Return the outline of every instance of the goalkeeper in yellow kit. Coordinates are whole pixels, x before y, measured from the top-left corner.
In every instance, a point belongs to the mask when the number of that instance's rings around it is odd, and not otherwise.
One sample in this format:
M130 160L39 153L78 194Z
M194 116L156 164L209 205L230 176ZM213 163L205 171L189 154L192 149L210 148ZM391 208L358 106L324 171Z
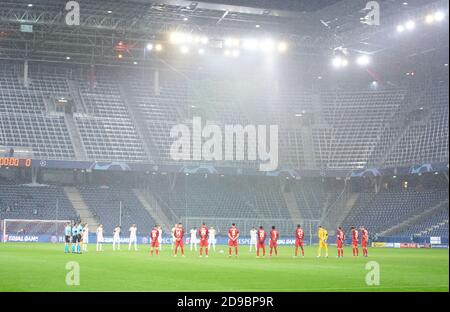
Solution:
M318 234L319 242L318 253L317 257L319 258L321 255L321 250L324 249L325 249L325 257L328 257L328 248L327 244L328 234L327 230L325 229L321 226L319 226L318 229L317 236Z

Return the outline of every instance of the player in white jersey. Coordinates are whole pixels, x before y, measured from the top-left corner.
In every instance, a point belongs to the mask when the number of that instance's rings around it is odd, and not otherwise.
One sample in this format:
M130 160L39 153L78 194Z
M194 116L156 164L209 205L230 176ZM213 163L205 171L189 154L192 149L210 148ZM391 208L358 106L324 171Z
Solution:
M103 235L103 225L101 224L99 224L96 231L97 238L96 251L103 251L102 246L104 240Z
M158 247L161 252L162 248L162 228L159 224L157 227L159 233L158 240L159 247Z
M175 234L174 235L176 228L177 230L178 224L175 224L173 228L171 230L172 243L171 247L172 251L174 249L175 241L176 241Z
M129 230L130 234L128 250L131 250L131 245L134 244L134 250L137 251L137 228L136 224L133 224L130 228Z
M249 252L252 252L252 247L255 247L256 250L257 238L257 232L256 228L253 227L250 231L250 247Z
M197 251L197 230L194 226L194 228L190 230L190 250L192 251L194 246L195 251Z
M88 226L87 222L84 226L82 236L82 241L83 243L82 248L83 252L87 252L87 247L89 240L89 233Z
M216 229L215 231L214 227L210 227L209 232L209 238L208 242L209 244L208 249L211 249L211 244L213 247L213 249L215 253L216 240L215 235L216 237Z
M121 228L122 227L118 226L114 229L113 234L113 251L115 251L116 249L116 243L117 245L117 250L121 250L120 249L120 236Z

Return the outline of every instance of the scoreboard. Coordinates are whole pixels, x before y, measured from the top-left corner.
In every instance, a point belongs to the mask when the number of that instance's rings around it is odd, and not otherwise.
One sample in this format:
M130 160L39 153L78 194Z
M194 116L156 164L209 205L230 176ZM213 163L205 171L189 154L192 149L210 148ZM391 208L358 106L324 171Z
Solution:
M11 157L0 157L0 167L31 167L32 161L31 159L22 159Z

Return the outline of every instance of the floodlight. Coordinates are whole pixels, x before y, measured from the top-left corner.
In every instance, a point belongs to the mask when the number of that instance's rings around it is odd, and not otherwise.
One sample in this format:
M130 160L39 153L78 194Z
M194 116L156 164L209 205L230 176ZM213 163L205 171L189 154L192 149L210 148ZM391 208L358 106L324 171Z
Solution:
M188 54L189 52L189 47L187 46L182 46L180 49L181 53L184 54Z
M356 63L361 66L365 66L369 64L370 63L370 59L369 56L366 55L362 55L357 58Z
M428 14L425 18L425 23L430 24L432 24L435 20L435 16L431 14Z
M405 25L405 26L407 30L411 30L415 28L415 22L411 20L410 20L406 22Z
M445 13L441 11L439 11L434 14L434 19L439 22L440 21L442 21L444 19L445 15Z
M278 48L278 52L283 53L287 51L288 45L286 42L279 42L278 45L277 50Z

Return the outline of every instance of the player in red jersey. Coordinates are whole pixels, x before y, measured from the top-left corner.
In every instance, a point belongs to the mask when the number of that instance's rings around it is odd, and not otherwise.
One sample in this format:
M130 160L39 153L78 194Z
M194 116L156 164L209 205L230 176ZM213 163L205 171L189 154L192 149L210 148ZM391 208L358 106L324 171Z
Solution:
M235 251L235 256L238 257L238 245L239 231L236 227L236 226L234 222L228 232L228 236L229 240L228 242L229 250L229 257L231 257L232 247L234 247Z
M277 256L277 241L279 237L279 233L275 226L272 226L272 229L270 233L270 256L272 256L272 252L274 249L275 253L275 256Z
M337 231L336 232L336 240L338 255L337 257L340 258L340 257L344 257L344 247L345 235L343 230L342 227L338 227Z
M366 257L368 256L368 251L367 246L369 238L369 235L367 229L363 226L360 227L361 235L361 244L363 251L363 256Z
M176 257L177 255L178 247L182 248L181 249L182 256L184 257L184 244L183 240L184 232L182 225L182 223L179 223L175 229L173 234L175 238L175 243L174 256Z
M359 253L358 248L358 240L359 234L357 229L353 226L351 228L352 242L352 246L353 256L356 257L357 257Z
M304 243L303 244L304 236L304 232L300 225L297 225L297 226L295 234L296 239L295 248L296 246L295 253L295 257L299 256L298 255L298 248L301 247L302 257L304 257L304 247L303 249Z
M209 232L208 228L205 223L202 223L202 225L198 231L198 235L200 238L200 257L204 256L203 255L203 246L205 249L205 253L207 258L208 256L208 246Z
M260 226L257 233L257 250L256 257L259 257L260 251L261 248L263 257L265 257L265 240L267 236L267 234L263 227L264 226Z
M159 232L158 225L155 225L150 234L151 244L151 249L150 253L153 257L153 254L156 247L156 255L160 254L159 253Z

